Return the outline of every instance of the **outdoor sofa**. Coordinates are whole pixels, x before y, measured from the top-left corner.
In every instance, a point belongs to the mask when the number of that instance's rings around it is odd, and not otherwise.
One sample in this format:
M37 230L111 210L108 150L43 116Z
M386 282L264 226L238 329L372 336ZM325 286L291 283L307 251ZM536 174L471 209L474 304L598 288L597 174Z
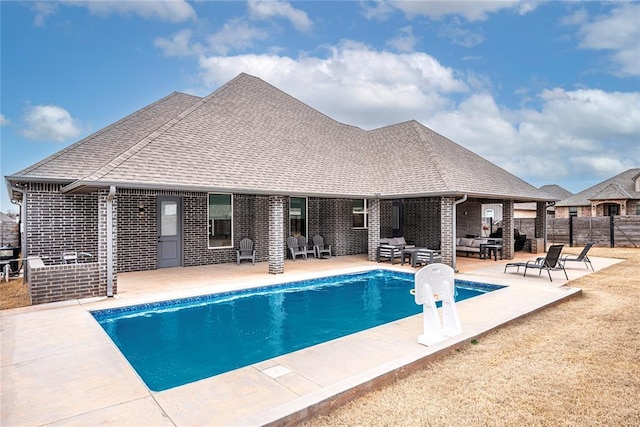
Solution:
M416 246L406 241L404 237L397 237L395 238L384 238L380 239L380 244L377 250L377 262L380 262L384 257L388 260L393 264L396 258L400 259L402 250L406 248L412 248Z
M477 254L482 257L481 250L481 245L490 244L501 244L503 239L495 238L456 238L456 252L466 253L468 258L471 254Z

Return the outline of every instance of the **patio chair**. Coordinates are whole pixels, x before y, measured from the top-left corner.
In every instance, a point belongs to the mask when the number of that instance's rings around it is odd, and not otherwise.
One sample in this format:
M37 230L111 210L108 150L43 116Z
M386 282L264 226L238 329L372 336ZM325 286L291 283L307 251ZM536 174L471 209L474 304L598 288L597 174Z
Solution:
M297 256L301 256L307 259L307 254L306 249L300 248L299 245L298 240L296 237L290 236L287 240L287 245L291 255L292 259L295 261Z
M562 270L564 273L567 280L568 278L566 271L562 262L560 262L560 254L564 245L553 245L549 247L546 257L540 257L535 260L523 262L506 263L504 272L506 273L507 267L511 267L516 266L518 269L518 273L520 267L524 267L524 277L526 277L527 269L533 268L534 269L539 269L539 276L543 270L547 270L550 281L552 281L551 272L552 271Z
M308 240L305 236L301 235L302 236L298 236L298 245L300 249L305 251L307 255L311 254L315 257L316 255L315 250L313 246L308 244Z
M92 257L92 255L88 253L82 252L64 252L62 255L62 260L64 264L78 264L80 259L87 257Z
M251 260L253 265L255 265L255 256L257 250L253 249L254 245L252 240L248 238L242 238L239 243L239 249L235 252L237 252L237 265L240 265L241 260L246 259Z
M325 246L323 237L319 235L315 235L312 240L314 245L315 255L318 258L322 258L323 254L327 254L329 258L331 255L331 245L326 245Z
M381 244L377 249L377 257L376 261L380 263L382 258L387 258L393 265L396 258L401 258L402 248L390 245L385 244Z
M593 242L589 242L577 257L572 257L568 253L560 258L560 262L566 267L566 262L576 261L579 262L584 262L587 268L591 267L592 271L594 271L593 267L590 260L587 255L588 252L593 245Z

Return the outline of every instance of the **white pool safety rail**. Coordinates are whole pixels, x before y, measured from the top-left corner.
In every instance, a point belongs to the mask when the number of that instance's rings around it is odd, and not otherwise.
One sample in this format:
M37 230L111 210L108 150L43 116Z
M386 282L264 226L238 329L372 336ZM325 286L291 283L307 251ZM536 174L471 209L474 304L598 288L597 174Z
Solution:
M432 345L441 341L448 337L460 334L462 330L454 298L455 293L454 270L446 264L436 263L425 266L415 274L415 285L414 292L416 304L423 305L423 334L418 337L418 343L425 345ZM436 305L436 301L442 301L442 320Z

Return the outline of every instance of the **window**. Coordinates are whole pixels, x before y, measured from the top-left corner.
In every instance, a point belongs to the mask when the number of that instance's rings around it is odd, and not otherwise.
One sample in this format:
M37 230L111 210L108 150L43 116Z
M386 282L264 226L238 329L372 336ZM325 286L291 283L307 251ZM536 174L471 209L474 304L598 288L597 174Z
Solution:
M576 207L570 207L569 210L569 216L572 217L577 217L578 215L578 208Z
M302 235L307 236L307 217L306 213L307 209L307 198L290 197L289 208L290 235L296 237Z
M368 228L368 216L367 203L366 199L352 199L353 209L353 228Z
M208 209L208 246L211 248L228 247L232 247L233 237L232 233L233 227L233 215L232 200L233 198L231 194L209 194Z

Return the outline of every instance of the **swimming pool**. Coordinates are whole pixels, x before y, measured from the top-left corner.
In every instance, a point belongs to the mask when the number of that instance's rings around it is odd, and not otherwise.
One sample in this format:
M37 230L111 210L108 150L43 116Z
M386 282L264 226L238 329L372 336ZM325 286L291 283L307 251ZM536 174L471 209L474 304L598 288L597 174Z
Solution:
M160 391L202 379L413 315L420 313L422 309L409 292L414 286L414 274L382 270L374 270L368 272L317 279L272 286L91 312L151 390ZM456 281L456 300L461 300L498 289L502 286Z

